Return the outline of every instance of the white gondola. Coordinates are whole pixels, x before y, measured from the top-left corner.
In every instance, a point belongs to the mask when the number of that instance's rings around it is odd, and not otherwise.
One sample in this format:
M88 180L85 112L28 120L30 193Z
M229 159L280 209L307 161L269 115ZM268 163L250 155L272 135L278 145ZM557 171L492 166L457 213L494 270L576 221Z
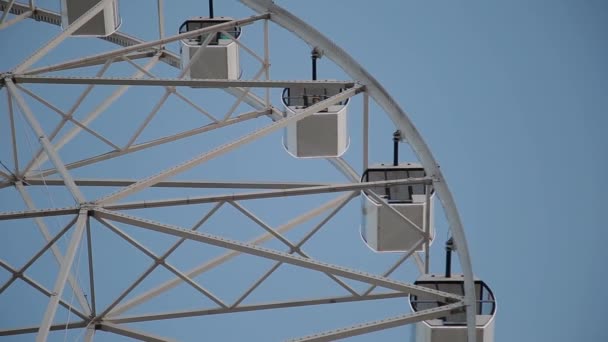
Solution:
M418 322L415 326L415 342L467 342L466 314L464 308L460 311L448 314L444 317ZM476 338L478 342L494 342L494 320L496 309L496 304L494 296L490 288L481 280L475 278L476 312L476 327L477 334ZM427 274L418 279L414 285L464 296L464 279L462 275L454 275L450 276ZM436 308L446 304L437 301L436 297L416 295L410 295L410 304L413 312Z
M239 49L238 45L231 37L237 40L240 38L241 29L238 25L222 30L226 33L214 33L209 43L186 72L185 77L193 79L238 79L240 75ZM225 17L194 17L184 22L179 29L179 34L220 24L234 20L233 18ZM181 64L182 70L189 64L191 59L201 46L209 34L204 34L181 40Z
M363 216L361 230L362 237L369 247L378 252L399 252L412 250L421 251L423 247L422 243L417 249L416 245L422 237L420 230L424 231L426 227L430 237L429 244L434 236L433 209L433 191L427 204L426 188L424 184L415 184L413 185L401 185L389 187L374 187L367 190L378 196L383 203L362 191L362 206ZM363 175L361 181L365 182L382 181L413 178L421 178L425 176L425 171L419 164L409 163L402 163L395 166L382 164L368 168ZM392 208L408 219L406 220L391 209ZM430 212L426 213L427 208Z
M340 156L347 150L349 143L349 138L347 130L347 110L348 98L308 117L286 126L283 142L286 149L292 156L300 158L313 158L336 157ZM307 85L305 86L294 86L284 89L282 99L286 115L291 116L318 102L340 93L342 89L338 86L321 86Z
M76 36L108 36L115 32L119 27L121 22L118 12L117 0L113 0L106 3L101 11L90 19L90 20L72 34ZM102 0L61 0L61 24L64 29L100 2Z

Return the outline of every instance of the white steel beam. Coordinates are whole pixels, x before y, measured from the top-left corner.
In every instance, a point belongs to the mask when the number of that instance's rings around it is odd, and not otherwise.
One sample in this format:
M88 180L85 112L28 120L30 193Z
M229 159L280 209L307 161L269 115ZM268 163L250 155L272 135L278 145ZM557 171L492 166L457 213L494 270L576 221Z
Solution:
M42 76L33 76L17 74L12 77L15 83L50 84L85 85L93 84L98 85L117 85L140 86L188 87L209 88L230 88L237 87L260 88L283 88L300 85L329 86L340 86L344 88L352 88L356 86L356 83L352 81L300 80L255 80L257 79L247 80L215 79L193 79L171 78L150 78L144 79L138 78L116 77L109 78L95 77Z
M163 0L157 0L157 9L158 21L159 39L160 39L164 38L165 34L164 29L164 12L163 8L164 8L163 4ZM161 44L160 46L159 44L159 48L164 48L164 45Z
M462 300L460 296L398 281L375 275L362 272L355 270L301 257L293 256L289 254L261 247L248 243L241 242L199 232L194 232L175 226L156 222L102 209L98 209L93 212L95 216L163 233L209 244L215 246L234 250L239 252L286 263L354 280L376 285L395 290L418 295L429 295L445 302L452 302L456 300Z
M19 22L31 16L32 16L33 12L29 10L22 13L21 13L10 20L2 23L0 25L0 30L2 30Z
M208 112L183 95L174 87L165 87L168 91L172 93L176 96L207 117L214 122L218 122L219 121ZM140 66L136 63L135 63L130 60L123 57L130 64L139 70L145 72L146 75L153 78L158 78L154 74L150 72L145 70ZM192 61L195 59L193 58L190 60ZM190 63L188 67L190 69Z
M326 57L333 61L343 69L349 76L365 85L369 94L388 115L405 137L423 165L427 175L437 179L435 189L442 204L456 245L460 263L464 274L465 299L467 320L467 330L468 342L476 342L475 312L476 300L472 266L463 226L453 197L438 164L427 145L405 112L378 81L350 55L325 36L308 24L272 1L262 0L239 0L258 13L271 13L271 19L279 25L292 32L310 45L320 48Z
M384 277L388 277L404 262L413 254L415 254L416 251L425 240L426 239L420 239L409 251L405 253L386 271L383 274ZM369 295L377 286L373 285L372 284L364 293L364 295Z
M303 119L335 103L342 101L355 95L363 89L357 86L344 91L325 100L319 102L298 113L275 122L265 127L225 144L197 156L189 160L136 183L98 200L97 203L102 204L107 204L113 202L149 187L157 183L216 157L233 150L241 145L252 142L277 130L285 127L290 123Z
M80 208L76 207L65 207L63 208L55 208L37 209L21 211L4 212L0 212L0 220L8 220L30 218L38 217L57 216L73 214L77 214Z
M165 86L165 92L159 99L151 111L146 117L142 123L135 132L126 144L123 149L127 149L134 143L138 136L142 133L145 128L158 112L162 106L173 92L174 87ZM178 79L182 79L189 71L191 67L200 57L207 47L207 46L214 36L212 32L205 38L196 52L189 61L187 65L181 70L179 74Z
M17 88L21 90L37 101L44 105L48 108L62 117L62 120L60 126L62 127L64 123L69 121L80 128L107 145L116 150L118 150L121 148L99 133L83 124L79 121L73 118L73 115L64 112L40 96L36 94L30 90L17 84ZM53 133L48 138L51 142Z
M6 85L12 97L16 100L21 112L28 122L29 124L36 134L41 144L49 158L64 180L67 188L78 203L82 203L86 200L83 195L73 181L71 176L54 148L48 139L39 123L19 93L11 80L7 80Z
M5 19L10 12L15 1L16 0L10 0L8 4L3 7L3 13L1 17L0 18L0 24L3 24Z
M94 6L73 22L58 35L50 41L19 65L14 70L15 73L20 73L24 71L53 49L60 43L85 24L102 10L110 0L101 0Z
M160 264L155 261L145 270L135 282L130 286L116 299L109 305L99 317L104 317L111 313L118 304L136 287ZM220 208L223 203L218 203L200 220L192 227L193 232L198 229ZM187 239L181 238L171 247L162 255L161 259L165 260ZM183 282L184 278L182 277L177 277L178 280ZM188 273L190 274L184 275L187 277L192 277L192 272Z
M48 336L49 330L51 326L61 297L71 268L85 228L88 211L83 209L81 209L78 216L77 222L71 237L66 254L61 264L56 280L51 297L48 304L40 327L37 334L36 339L37 342L45 342Z
M326 193L342 192L363 190L372 187L383 186L388 187L409 184L424 184L432 181L428 178L411 178L407 179L383 181L314 186L289 189L263 191L243 193L182 198L150 201L140 201L114 204L100 205L106 209L115 210L125 210L149 208L186 205L190 205L223 201L236 201L262 199L281 197L298 196ZM400 217L406 218L400 213Z
M129 86L122 86L117 89L99 105L92 111L88 113L82 122L83 125L88 126L93 121L113 103L119 98L128 90ZM60 149L80 132L81 128L79 127L74 127L64 135L61 138L54 146L58 150ZM26 169L26 174L31 166L42 164L46 159L46 155L42 154L36 157L28 166ZM161 55L157 54L142 68L148 70L158 63L160 56ZM144 73L142 71L138 71L132 75L134 77L142 77ZM72 115L76 107L76 104L71 111ZM85 99L82 95L81 99Z
M431 319L444 316L451 312L465 306L462 302L455 303L435 308L416 312L382 320L360 324L349 327L316 334L301 338L290 340L293 342L324 342L337 340L383 330Z
M68 117L72 117L78 108L95 86L93 85L88 85L85 89L79 96L74 103L67 113ZM42 158L46 158L46 155L43 154L44 150L40 147L34 156L24 170L24 174L27 174L31 168L35 165L40 165ZM49 136L49 140L52 141L68 121L65 117L54 129ZM96 77L101 77L107 70L110 66L112 61L110 60L104 64L102 68L97 72Z
M93 254L92 239L90 221L90 217L87 217L86 228L87 248L89 279L90 301L91 303L90 312L92 316L96 316L96 296L94 276L95 275L94 271Z
M296 253L300 254L302 257L311 259L311 257L301 249L301 245L297 246L293 244L286 238L282 234L278 232L248 210L241 205L235 202L229 202L230 204L273 236L284 244L290 248L289 254ZM328 277L353 295L358 296L358 293L343 281L333 275L329 273L325 273Z
M18 148L16 138L16 134L14 118L14 111L13 109L12 98L7 90L6 95L7 93L8 112L9 120L11 135L11 139L13 159L15 174L18 175L20 174L19 167L19 163Z
M249 112L223 122L221 122L208 124L197 128L152 140L131 146L130 148L120 151L113 151L104 153L65 165L69 169L73 169L93 164L105 160L114 158L153 147L164 144L176 141L224 127L260 117L260 116L267 115L268 110ZM49 169L37 174L33 174L34 177L45 177L57 173L56 169Z
M130 328L110 323L104 322L100 324L98 329L103 331L115 333L115 334L124 336L142 341L151 342L165 342L176 341L174 340L161 337Z
M312 210L302 214L276 229L280 233L286 232L318 215L327 210L332 208L336 208L330 215L331 218L337 211L352 198L348 195L343 195L335 199L331 200ZM112 310L111 315L116 316L157 296L173 288L181 283L181 278L174 278L128 301ZM230 251L192 269L186 273L190 277L195 277L216 267L224 263L241 254L239 251ZM267 233L249 241L250 244L259 245L271 239L272 235ZM319 225L323 224L327 221L323 221ZM180 242L186 239L182 238Z
M340 210L354 197L352 195L334 209L333 209L331 213L320 222L299 241L296 245L297 249L301 247L315 234ZM236 307L245 299L274 272L284 263L280 262L281 261L277 262L269 269L236 300L230 307ZM353 293L355 297L361 297L357 292ZM294 252L293 250L288 253L292 254Z
M235 20L179 34L157 40L145 42L141 42L135 39L131 39L131 43L136 43L123 48L108 52L80 58L68 61L61 64L48 67L43 67L30 70L25 74L35 74L57 70L72 66L99 60L106 60L115 57L124 55L131 52L140 51L176 41L224 29L228 29L236 25L242 27L251 24L256 21L269 18L269 14L263 14L243 19Z
M4 283L4 285L0 286L0 294L10 286L14 281L18 279L20 274L22 274L41 256L60 238L69 230L76 220L74 219L70 222L53 237L36 253L18 270L13 273L10 279Z
M368 93L363 93L363 128L362 151L363 155L362 160L362 174L369 166L369 97Z
M227 308L219 308L179 311L163 313L107 318L106 322L122 324L172 319L233 313L256 311L279 309L320 305L329 304L358 302L388 299L393 299L407 297L408 294L401 292L390 292L392 293L377 294L366 296L351 296L331 297L312 299L253 304Z
M89 324L85 329L86 329L84 338L84 342L93 342L96 329L95 325L93 325Z
M18 335L29 334L37 332L39 328L38 326L34 326L30 327L25 327L13 329L8 329L0 330L0 336L5 336ZM56 331L70 329L74 329L83 328L87 326L87 321L82 321L78 322L69 322L51 325L49 331Z
M204 288L194 281L189 277L167 262L166 258L158 256L119 228L103 219L97 218L98 221L125 240L130 244L152 259L156 264L160 264L168 270L173 273L196 290L217 304L221 307L227 307L227 305L220 299L208 290Z
M217 189L221 188L228 189L287 189L311 187L328 185L329 184L302 182L274 181L239 181L235 182L225 181L179 180L181 181L167 181L159 182L151 187L178 188L210 188ZM114 187L121 187L128 186L137 182L135 179L116 179L78 178L73 180L77 186ZM61 179L27 178L25 185L34 186L44 185L45 186L62 186L66 183Z
M20 275L17 270L13 268L7 263L0 258L0 267L4 268L11 273L14 274L24 282L47 297L52 297L52 292L28 276L22 273ZM89 319L88 315L85 314L68 303L62 299L60 299L59 304L78 316L82 319Z

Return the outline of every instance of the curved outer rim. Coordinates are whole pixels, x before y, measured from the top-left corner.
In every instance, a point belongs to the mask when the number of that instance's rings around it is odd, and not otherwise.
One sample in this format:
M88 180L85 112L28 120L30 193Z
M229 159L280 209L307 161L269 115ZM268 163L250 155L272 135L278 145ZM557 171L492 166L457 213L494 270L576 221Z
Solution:
M318 31L297 17L270 0L239 0L244 4L259 13L271 13L270 20L288 30L310 45L321 49L326 57L332 60L348 74L366 87L366 91L386 112L394 123L404 134L412 148L420 160L425 170L434 180L433 184L437 192L443 207L454 239L457 246L457 251L464 276L468 342L476 342L475 313L474 307L475 301L475 292L471 260L469 255L463 227L455 202L436 161L432 155L430 150L406 114L378 81L347 53Z
M465 288L465 300L467 315L468 342L476 342L475 323L475 312L472 308L475 302L472 266L461 220L451 193L437 163L426 144L406 114L378 81L348 54L326 37L309 25L270 0L238 0L258 13L271 13L270 20L293 33L310 45L321 48L326 56L342 68L345 72L365 86L368 93L387 113L396 126L404 132L408 142L420 160L425 170L434 180L433 184L438 194L443 207L454 239L457 246L457 251L464 276ZM135 39L116 31L114 35L100 38L122 45L127 46L133 44ZM55 13L37 8L35 9L44 13L47 17L41 18L36 13L31 16L38 20L61 26L61 17ZM174 66L178 61L175 55L165 50L168 63ZM25 12L28 8L15 2L10 12ZM117 40L111 38L116 36Z

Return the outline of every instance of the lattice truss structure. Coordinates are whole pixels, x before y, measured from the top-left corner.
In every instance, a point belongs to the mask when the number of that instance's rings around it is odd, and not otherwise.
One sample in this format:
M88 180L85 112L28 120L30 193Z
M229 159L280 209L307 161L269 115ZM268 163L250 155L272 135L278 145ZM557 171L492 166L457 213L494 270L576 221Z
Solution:
M0 336L47 339L89 340L115 334L145 341L201 339L230 340L239 329L248 329L251 339L278 340L291 337L301 341L324 341L371 333L465 310L472 292L464 297L411 284L420 273L429 273L429 227L419 228L418 252L374 254L360 238L361 192L372 188L421 183L437 192L458 248L467 291L473 284L466 243L452 198L430 152L401 109L369 74L330 40L282 8L263 1L243 1L250 16L179 34L167 34L165 8L174 2L149 1L150 9L139 12L153 22L144 40L118 31L104 38L71 37L111 0L104 0L63 29L59 10L36 4L0 0L2 40L17 31L25 53L16 66L2 63L1 88L2 105L0 190L2 243L0 247ZM284 128L345 99L350 99L350 148L344 156L324 159L296 159L286 153L281 141ZM374 121L391 119L427 171L428 177L361 183L361 173L369 163L370 140L387 137L385 147L391 147L387 132L373 133ZM188 68L201 55L195 54L185 68L180 65L179 41L208 33L224 33L239 45L244 73L237 79L195 79L186 77ZM286 116L279 95L283 88L307 85L338 86L343 90L293 115ZM341 81L307 80L310 47L322 50L325 66L335 62ZM429 296L446 305L411 313L406 300L409 294ZM271 56L269 47L288 43L300 48L292 61ZM226 30L236 24L244 29L242 39L234 39ZM123 14L123 26L136 19Z

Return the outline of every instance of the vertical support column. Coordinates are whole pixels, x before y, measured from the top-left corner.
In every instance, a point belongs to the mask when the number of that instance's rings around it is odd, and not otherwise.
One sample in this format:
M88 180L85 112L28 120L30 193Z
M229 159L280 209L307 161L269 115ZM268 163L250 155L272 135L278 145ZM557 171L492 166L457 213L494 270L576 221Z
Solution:
M91 217L87 216L86 228L87 238L88 265L89 269L89 280L91 308L91 312L92 316L96 316L96 295L94 283L93 255L92 243L92 239L90 225L90 218Z
M369 152L369 96L366 91L363 95L363 169L362 173L368 168L369 164L368 154Z
M73 264L77 250L83 234L87 217L87 210L81 209L77 220L76 225L71 237L67 252L61 263L60 269L48 304L36 338L36 342L45 342L47 339L49 331L51 326L64 288L68 277L69 272Z
M164 19L163 4L163 0L157 0L157 9L158 17L159 35L159 39L163 39L165 34L164 31ZM159 46L162 50L164 48L164 44L162 44Z
M87 302L83 292L78 283L76 277L69 271L68 278L68 282L74 294L82 309L86 314L90 314ZM35 210L36 208L32 199L21 181L15 183L16 188L23 200L29 210ZM52 236L47 226L40 216L33 219L42 235L47 242L51 240ZM51 246L51 251L58 265L62 265L63 256L57 245Z
M268 25L269 20L265 18L264 23L264 57L265 79L270 81L270 74L269 70L270 66L269 53L269 23ZM265 102L266 108L270 108L270 89L266 87L265 92Z
M425 194L426 196L425 200L424 223L424 232L429 234L429 238L426 239L424 243L423 248L425 258L424 263L424 273L427 274L429 273L430 263L429 244L430 246L430 225L431 213L430 211L432 198L431 197L432 186L427 184L425 187Z
M14 112L12 102L12 98L9 92L7 91L8 112L10 125L11 135L12 150L13 154L14 172L18 176L20 172L19 169L19 165L18 150L16 138L16 132L14 120Z

